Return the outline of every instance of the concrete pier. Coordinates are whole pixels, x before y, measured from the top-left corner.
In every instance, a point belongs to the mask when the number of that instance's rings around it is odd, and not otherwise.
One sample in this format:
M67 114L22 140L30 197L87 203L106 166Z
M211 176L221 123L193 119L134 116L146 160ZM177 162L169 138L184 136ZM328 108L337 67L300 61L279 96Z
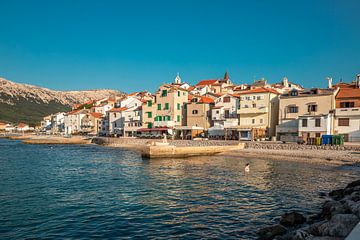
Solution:
M180 158L196 156L206 156L213 155L235 150L244 149L245 145L244 143L239 143L238 145L224 146L207 146L185 147L181 147L169 145L170 146L146 146L142 152L142 157L153 159L154 158Z

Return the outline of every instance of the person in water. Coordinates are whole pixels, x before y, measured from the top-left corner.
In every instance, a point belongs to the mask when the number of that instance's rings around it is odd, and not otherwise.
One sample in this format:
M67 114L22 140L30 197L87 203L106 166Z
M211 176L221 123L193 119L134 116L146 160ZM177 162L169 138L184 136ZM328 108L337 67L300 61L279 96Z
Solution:
M250 167L248 162L245 166L245 170L244 168L245 172L250 172Z

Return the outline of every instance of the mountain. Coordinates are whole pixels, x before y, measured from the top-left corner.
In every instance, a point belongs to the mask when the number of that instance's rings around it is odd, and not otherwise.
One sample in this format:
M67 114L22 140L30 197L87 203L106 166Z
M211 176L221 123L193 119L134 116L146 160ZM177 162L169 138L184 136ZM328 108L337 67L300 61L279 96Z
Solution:
M44 116L58 112L71 110L71 105L76 104L83 103L90 100L103 98L113 96L122 96L124 93L114 90L103 89L99 90L71 91L57 91L32 85L16 83L0 77L0 120L16 123L23 122L33 125L38 124Z

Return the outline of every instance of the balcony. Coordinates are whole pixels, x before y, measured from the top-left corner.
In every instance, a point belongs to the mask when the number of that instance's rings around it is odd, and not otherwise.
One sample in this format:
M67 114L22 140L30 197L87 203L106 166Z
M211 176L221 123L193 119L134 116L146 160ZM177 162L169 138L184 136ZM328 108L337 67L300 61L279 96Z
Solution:
M348 116L346 117L353 116L359 116L360 114L360 108L338 108L336 109L335 110L335 116Z
M261 107L257 108L242 108L238 110L238 114L264 114L269 112L269 111L268 107Z
M153 126L156 127L173 127L175 126L175 122L173 121L155 121Z

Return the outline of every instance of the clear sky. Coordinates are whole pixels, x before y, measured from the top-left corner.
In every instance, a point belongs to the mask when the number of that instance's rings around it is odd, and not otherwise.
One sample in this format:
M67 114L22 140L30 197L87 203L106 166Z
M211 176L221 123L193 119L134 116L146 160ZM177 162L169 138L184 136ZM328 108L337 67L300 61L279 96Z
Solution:
M173 80L179 71L183 80L192 83L203 79L220 78L227 69L234 83L251 83L254 79L263 77L272 82L278 82L286 75L290 81L301 83L306 87L319 86L326 86L325 76L332 76L336 83L341 77L345 81L351 81L360 70L360 0L291 0L277 1L249 0L245 1L235 0L182 0L152 1L90 0L32 1L0 0L0 76L18 82L28 83L61 90L107 88L116 89L128 92L138 90L154 91L159 84Z

